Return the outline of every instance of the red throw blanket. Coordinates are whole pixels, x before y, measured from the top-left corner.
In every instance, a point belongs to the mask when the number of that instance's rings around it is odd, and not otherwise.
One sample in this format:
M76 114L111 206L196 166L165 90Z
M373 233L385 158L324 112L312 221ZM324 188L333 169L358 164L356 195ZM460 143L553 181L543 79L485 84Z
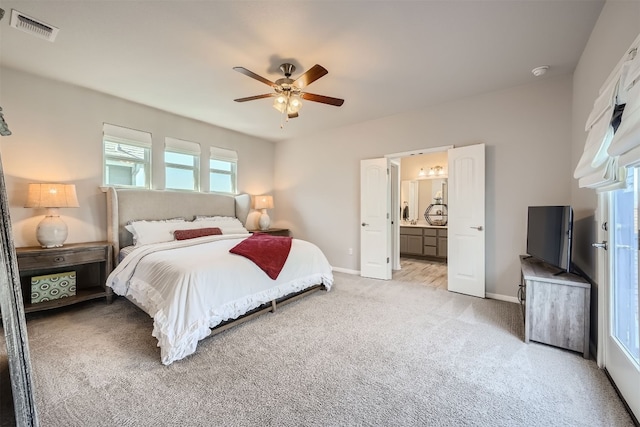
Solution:
M235 254L243 256L254 262L260 268L273 280L277 278L287 259L291 248L292 241L292 237L278 236L272 236L268 234L256 233L229 250L229 252Z

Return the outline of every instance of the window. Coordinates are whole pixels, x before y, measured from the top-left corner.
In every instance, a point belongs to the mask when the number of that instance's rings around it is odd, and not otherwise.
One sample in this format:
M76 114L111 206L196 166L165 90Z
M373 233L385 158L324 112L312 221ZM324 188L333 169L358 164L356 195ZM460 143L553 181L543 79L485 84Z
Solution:
M200 145L198 143L170 138L165 138L165 185L166 189L182 190L199 191L200 187L199 182Z
M636 364L640 364L639 304L640 304L638 280L638 230L640 226L638 215L638 206L640 202L640 186L638 180L640 173L638 169L632 167L627 176L627 187L612 193L612 215L614 227L612 231L612 279L611 296L612 334Z
M151 133L140 131L103 123L103 151L104 155L103 184L108 185L144 188L150 188L151 178L150 174L151 168Z
M210 192L216 192L231 193L235 194L237 191L237 153L234 151L215 147L211 147L210 150Z

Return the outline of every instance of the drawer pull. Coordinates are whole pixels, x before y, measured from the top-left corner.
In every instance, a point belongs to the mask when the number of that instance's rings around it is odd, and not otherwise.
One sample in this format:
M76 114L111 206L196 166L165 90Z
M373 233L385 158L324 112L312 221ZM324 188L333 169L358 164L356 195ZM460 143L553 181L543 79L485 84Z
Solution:
M66 259L62 256L58 256L53 259L53 262L59 263L60 262L64 262L65 260Z

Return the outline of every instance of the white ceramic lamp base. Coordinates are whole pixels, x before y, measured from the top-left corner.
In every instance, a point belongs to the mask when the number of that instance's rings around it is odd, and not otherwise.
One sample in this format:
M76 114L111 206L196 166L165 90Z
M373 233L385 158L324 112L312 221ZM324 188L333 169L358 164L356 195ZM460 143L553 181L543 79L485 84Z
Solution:
M68 228L64 221L57 215L48 215L37 225L36 238L43 248L61 247L68 236Z
M269 229L270 227L270 218L267 213L266 209L262 209L262 213L259 219L259 226L260 230L265 231Z

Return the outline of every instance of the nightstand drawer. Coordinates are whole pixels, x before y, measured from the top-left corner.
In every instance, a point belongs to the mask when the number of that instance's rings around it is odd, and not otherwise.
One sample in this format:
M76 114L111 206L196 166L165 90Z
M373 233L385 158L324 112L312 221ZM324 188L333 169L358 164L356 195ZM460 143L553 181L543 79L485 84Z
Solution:
M40 251L37 253L18 253L18 263L19 269L23 271L30 270L42 269L43 267L48 268L62 267L95 262L105 261L107 256L105 247L87 248L81 252L67 252L58 250L55 253L47 254Z

